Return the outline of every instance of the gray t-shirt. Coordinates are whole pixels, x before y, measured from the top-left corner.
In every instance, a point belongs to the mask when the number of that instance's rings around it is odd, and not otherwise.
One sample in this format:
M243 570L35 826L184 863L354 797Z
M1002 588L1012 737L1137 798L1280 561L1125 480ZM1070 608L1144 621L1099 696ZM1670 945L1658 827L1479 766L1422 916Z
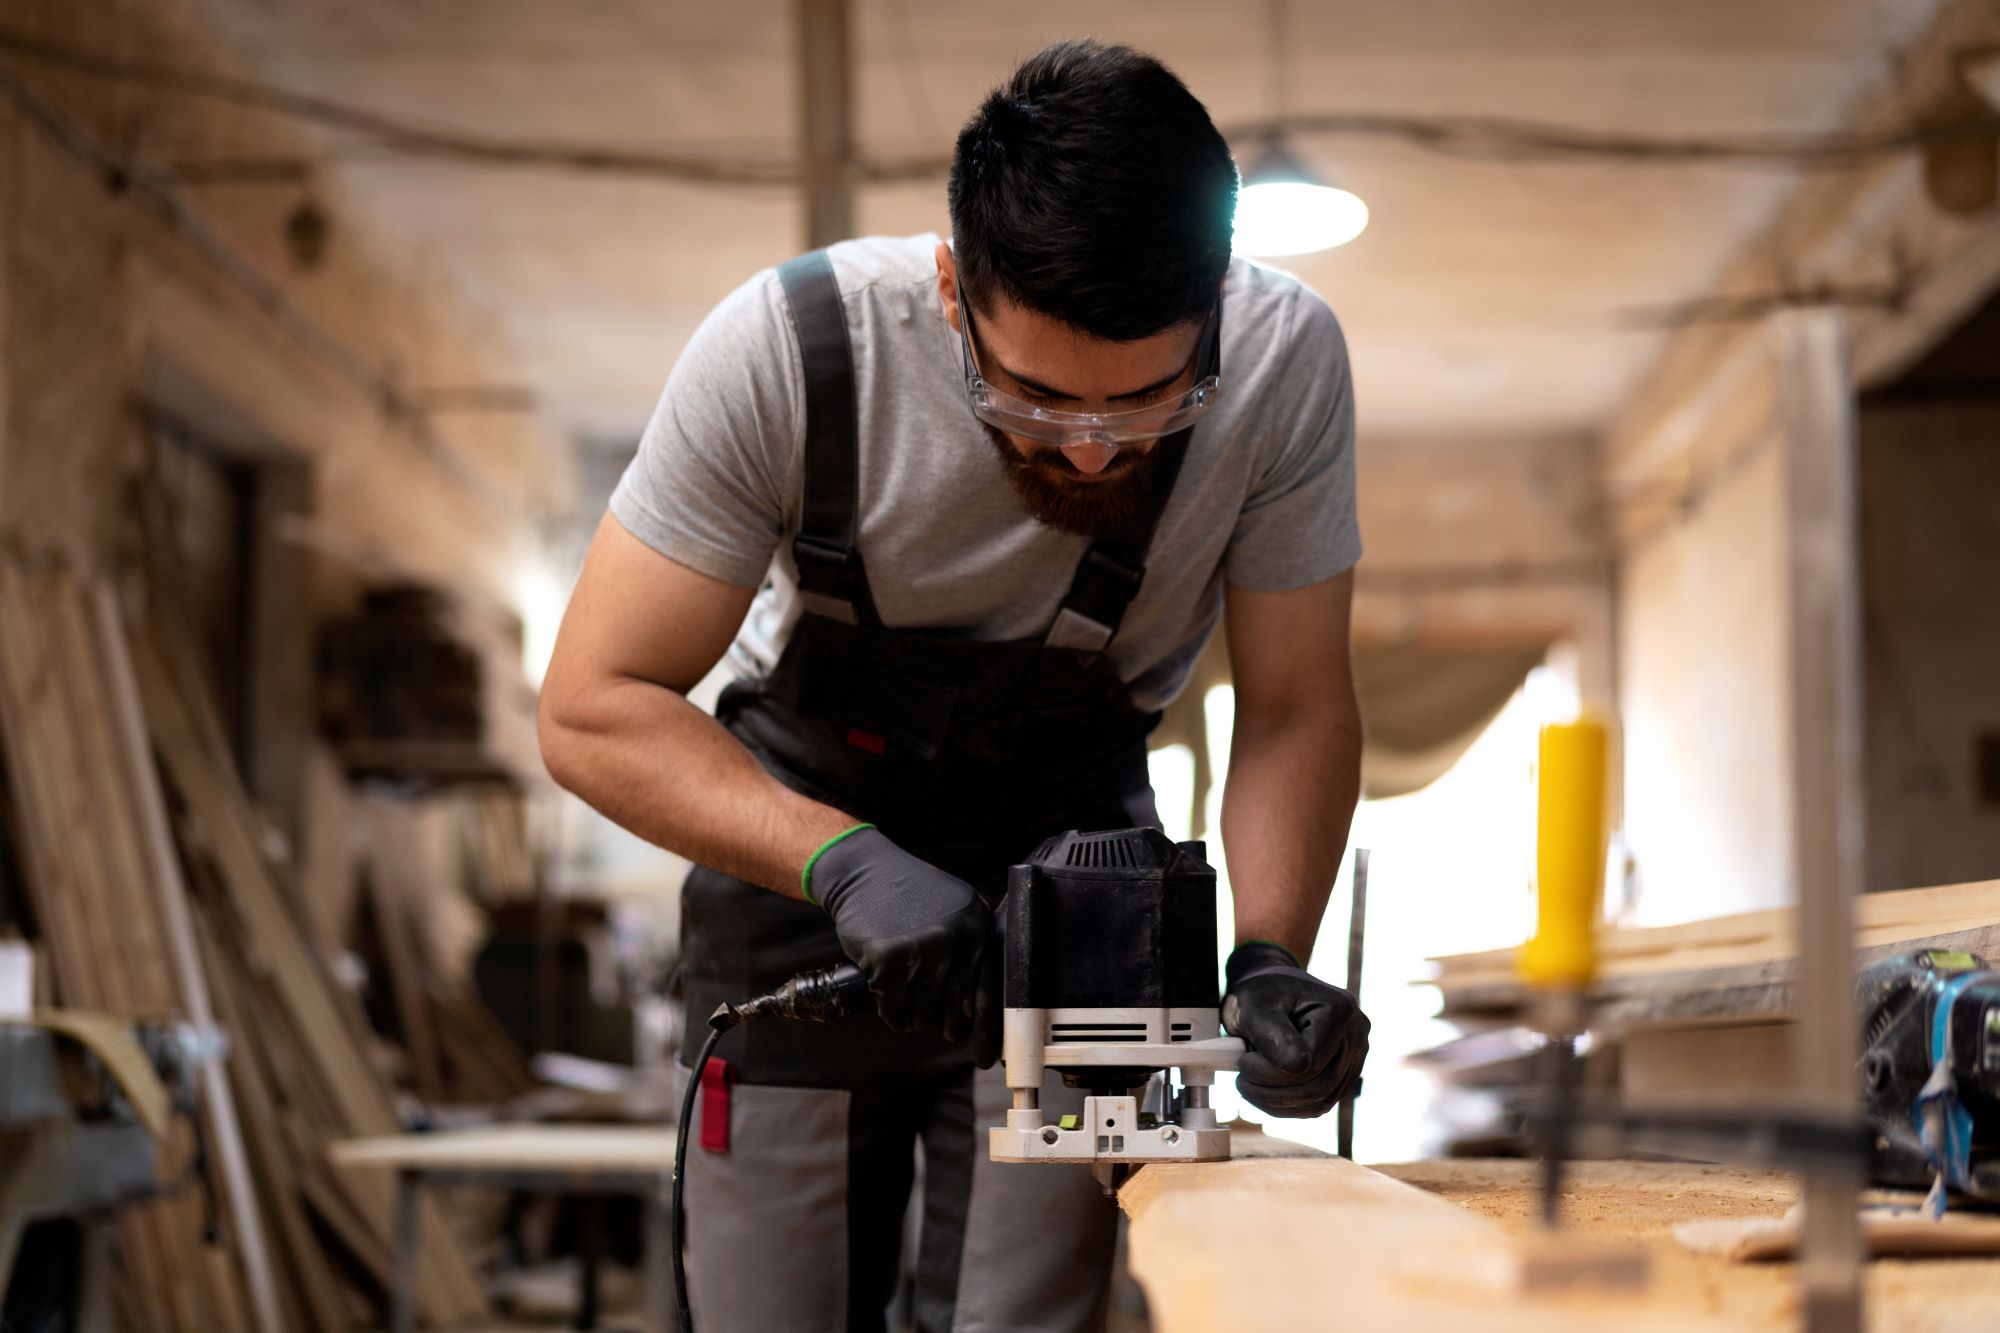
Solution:
M1223 581L1252 590L1294 589L1338 575L1358 560L1351 379L1342 332L1326 302L1284 273L1237 259L1225 283L1220 402L1197 424L1174 492L1155 532L1143 585L1107 653L1142 709L1162 708L1179 691L1222 611ZM1050 627L1088 541L1038 524L1017 501L997 455L966 401L959 340L944 319L937 288L934 235L849 241L830 248L853 346L860 431L858 545L883 624L991 640L1039 637ZM790 542L802 519L804 410L798 344L776 271L765 269L731 294L704 320L673 369L633 461L610 499L612 514L641 541L689 569L736 586L762 587L727 659L739 677L758 678L774 666L799 612Z

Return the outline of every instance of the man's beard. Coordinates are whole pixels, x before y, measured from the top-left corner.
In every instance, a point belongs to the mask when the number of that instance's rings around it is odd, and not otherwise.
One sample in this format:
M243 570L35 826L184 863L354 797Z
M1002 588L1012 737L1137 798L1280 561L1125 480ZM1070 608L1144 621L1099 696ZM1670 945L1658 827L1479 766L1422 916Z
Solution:
M1058 531L1094 538L1118 531L1153 500L1153 468L1158 447L1121 451L1107 467L1108 478L1097 482L1065 481L1062 477L1079 475L1055 447L1039 448L1031 454L1022 453L1002 431L982 423L1001 460L1010 484L1025 508L1039 522Z

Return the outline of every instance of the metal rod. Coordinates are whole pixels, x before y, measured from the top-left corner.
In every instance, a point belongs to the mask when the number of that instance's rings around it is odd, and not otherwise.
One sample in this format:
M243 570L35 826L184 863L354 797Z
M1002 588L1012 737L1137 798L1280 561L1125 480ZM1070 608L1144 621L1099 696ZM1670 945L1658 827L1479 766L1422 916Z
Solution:
M1861 705L1855 407L1844 311L1825 309L1785 313L1773 321L1789 541L1789 617L1792 700L1793 849L1798 889L1801 952L1797 1062L1801 1105L1836 1117L1857 1116L1853 900L1862 882ZM1814 1333L1858 1333L1864 1324L1861 1295L1862 1246L1857 1211L1864 1167L1858 1153L1847 1163L1835 1158L1804 1177L1800 1275L1807 1327Z
M1355 848L1346 977L1346 987L1358 1005L1361 994L1366 901L1371 852L1366 848ZM1339 1156L1352 1160L1355 1104L1358 1087L1346 1095L1339 1104L1337 1127L1337 1148Z

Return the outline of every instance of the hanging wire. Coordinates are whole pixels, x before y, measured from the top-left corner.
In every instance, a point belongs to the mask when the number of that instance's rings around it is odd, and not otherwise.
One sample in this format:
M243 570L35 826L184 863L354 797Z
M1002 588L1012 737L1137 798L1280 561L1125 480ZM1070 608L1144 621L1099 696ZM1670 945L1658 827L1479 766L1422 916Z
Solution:
M1431 116L1349 111L1290 112L1224 128L1225 136L1237 142L1265 141L1280 135L1315 135L1388 140L1440 155L1487 161L1591 161L1653 167L1695 166L1786 171L1848 170L1874 160L1948 144L1984 141L2000 136L2000 115L1983 109L1943 117L1911 118L1874 130L1827 133L1753 133L1717 136L1657 136L1601 131L1501 116ZM427 122L275 85L181 67L123 60L0 28L0 54L72 73L252 107L356 137L397 153L472 166L598 173L733 187L796 187L802 176L795 160L712 156L540 139L510 139ZM949 170L949 154L860 162L857 174L866 182L893 183L935 179ZM1273 54L1283 42L1282 0L1273 0ZM1274 61L1278 84L1283 85L1283 60Z
M715 157L539 139L510 139L423 122L336 99L294 91L262 82L176 66L124 60L0 29L0 51L27 61L126 84L257 108L299 121L350 134L406 155L458 160L475 165L599 172L732 186L790 186L799 174L792 163Z
M0 65L0 93L48 143L98 175L107 188L154 205L164 219L203 261L297 346L379 405L386 415L405 422L422 453L497 513L512 513L522 508L517 498L432 431L422 399L319 325L225 240L184 198L170 177L138 159L115 152Z

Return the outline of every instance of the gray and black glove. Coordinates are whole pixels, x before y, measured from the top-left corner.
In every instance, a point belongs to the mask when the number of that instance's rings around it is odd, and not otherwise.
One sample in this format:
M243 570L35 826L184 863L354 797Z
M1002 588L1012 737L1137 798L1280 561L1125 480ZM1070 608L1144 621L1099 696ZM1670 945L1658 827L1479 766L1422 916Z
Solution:
M1314 1118L1335 1106L1358 1083L1367 1052L1370 1022L1349 993L1312 977L1286 948L1261 940L1239 946L1226 962L1227 989L1222 1010L1224 1029L1246 1041L1247 1049L1239 1064L1237 1088L1248 1102L1271 1115L1290 1118Z
M805 869L804 889L831 916L842 950L867 975L883 1021L894 1030L936 1033L953 1042L972 1038L974 1059L987 1068L997 1055L1000 1023L995 988L988 983L989 959L997 961L995 927L990 910L967 883L902 850L874 827L862 825L822 848Z

